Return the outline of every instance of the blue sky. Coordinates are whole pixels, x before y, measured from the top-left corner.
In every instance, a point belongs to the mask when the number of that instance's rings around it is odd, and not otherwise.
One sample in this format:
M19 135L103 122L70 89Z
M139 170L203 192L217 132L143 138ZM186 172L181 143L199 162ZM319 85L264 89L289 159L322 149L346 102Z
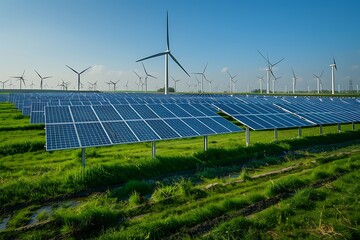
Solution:
M238 74L236 88L237 92L260 87L256 76L265 76L266 63L256 50L268 54L271 62L286 57L274 70L275 76L281 76L276 85L276 89L284 91L286 85L291 89L292 67L299 78L297 86L298 90L316 89L316 82L312 74L320 74L324 69L323 82L324 89L330 89L331 72L330 65L334 56L337 62L336 85L340 84L342 89L348 89L349 79L353 79L354 89L360 82L360 1L323 1L305 0L301 1L283 0L266 1L262 0L242 1L234 0L216 1L194 0L171 1L159 0L104 0L100 1L80 0L1 0L0 5L0 81L8 80L12 76L21 75L24 69L28 88L32 81L39 86L40 81L34 70L45 76L54 76L44 82L54 88L63 80L72 82L70 88L76 88L76 75L65 66L66 64L80 71L90 66L94 66L82 76L82 83L98 81L99 89L108 90L107 80L120 81L118 86L122 89L128 80L129 89L136 89L137 78L133 69L143 75L141 64L134 62L139 59L166 50L166 11L169 11L170 44L172 53L189 73L202 71L207 62L206 76L213 81L212 88L217 91L229 90L228 76L223 69L228 69L232 75ZM164 86L164 56L145 61L148 72L159 79L149 79L149 90ZM186 83L195 83L195 77L188 78L174 63L170 62L170 75L181 80L177 85L178 89L184 91L188 89ZM209 90L209 86L205 83L205 90ZM18 87L18 82L12 81Z

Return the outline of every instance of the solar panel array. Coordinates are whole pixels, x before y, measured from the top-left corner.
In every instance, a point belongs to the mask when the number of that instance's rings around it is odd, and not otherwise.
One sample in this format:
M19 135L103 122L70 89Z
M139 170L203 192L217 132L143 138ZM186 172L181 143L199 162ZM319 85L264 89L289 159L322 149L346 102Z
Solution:
M120 144L192 137L239 132L244 131L235 125L216 114L215 110L211 105L205 104L181 104L168 103L164 104L146 104L110 105L84 106L45 106L46 135L46 146L47 150L55 150L73 148L79 148Z

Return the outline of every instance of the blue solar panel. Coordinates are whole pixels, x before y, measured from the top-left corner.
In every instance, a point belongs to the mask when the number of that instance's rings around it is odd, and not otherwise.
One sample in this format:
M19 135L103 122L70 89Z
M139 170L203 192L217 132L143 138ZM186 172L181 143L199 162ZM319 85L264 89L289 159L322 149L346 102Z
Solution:
M138 142L138 140L134 134L125 122L104 122L103 125L110 138L113 143L125 143Z
M244 130L240 128L231 122L223 118L223 117L218 116L216 117L212 117L210 118L220 124L226 128L231 132L241 132Z
M80 141L82 147L100 146L105 145L110 145L111 143L100 123L76 123L76 127Z
M148 105L132 105L133 109L144 119L151 119L160 118L148 107L146 106Z
M87 122L98 121L98 120L91 106L71 106L70 109L75 122Z
M189 126L182 121L183 120L177 119L164 119L165 122L179 133L182 137L187 137L198 136L200 135L196 132Z
M31 112L30 119L30 123L35 124L41 124L45 123L45 117L44 112Z
M31 112L43 112L45 111L44 109L46 105L47 107L47 102L33 102L31 105Z
M46 148L48 151L55 150L73 148L78 148L80 147L76 133L75 128L73 124L55 124L51 125L47 125L46 128Z
M204 113L201 112L192 106L192 104L178 104L178 106L185 110L187 112L192 116L196 117L200 116L204 116Z
M165 118L173 118L176 116L166 108L164 106L156 104L157 105L153 104L150 104L152 105L148 105L149 108L156 113L159 117L164 119Z
M118 112L124 120L130 120L141 119L139 115L132 109L130 105L114 105L114 106Z
M217 112L215 108L209 104L192 104L192 106L203 113L207 116L217 116L219 115L215 112Z
M226 133L230 132L229 130L224 127L220 124L210 118L206 117L202 118L198 118L198 120L204 124L216 133Z
M139 121L129 121L127 122L129 126L133 131L140 141L149 141L158 140L160 139L156 133L142 120L137 120Z
M93 108L97 116L99 117L100 121L116 121L123 120L116 110L114 108L112 105L102 105L100 106L93 106Z
M163 106L169 110L176 116L181 118L182 117L191 117L191 115L175 104L163 104Z
M45 117L46 123L68 123L73 122L68 106L59 106L53 107L48 106L46 107L45 108L46 113Z
M159 135L161 139L170 139L179 138L180 136L171 128L162 120L146 120L146 121L155 132Z
M184 118L182 120L197 132L201 135L210 135L215 133L216 132L210 129L210 128L206 126L201 122L195 118Z

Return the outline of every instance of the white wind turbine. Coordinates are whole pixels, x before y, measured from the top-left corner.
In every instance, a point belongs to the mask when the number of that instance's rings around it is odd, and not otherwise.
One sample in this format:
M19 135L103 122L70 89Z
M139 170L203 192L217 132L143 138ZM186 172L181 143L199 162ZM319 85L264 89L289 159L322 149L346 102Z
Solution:
M261 95L262 93L262 83L264 80L264 76L258 77L257 75L257 77L259 80L259 85L260 89L259 87L260 93Z
M205 77L205 72L208 65L208 63L206 63L206 65L203 70L202 72L196 72L192 74L199 75L201 76L201 92L204 92L203 83L204 85L204 79L207 80L206 75Z
M229 81L229 90L231 94L234 90L233 83L235 84L237 81L235 80L234 79L239 75L237 74L233 76L228 72L230 71L227 71L228 74L230 78Z
M335 79L334 70L335 68L337 72L337 67L334 56L333 58L333 63L330 65L329 66L331 67L332 73L332 95L336 94L335 93Z
M141 85L142 88L143 84L142 80L143 76L142 78L136 71L133 71L137 76L139 79L138 83L135 84L138 86L138 90L137 88L138 92Z
M3 86L2 89L4 89L5 85L5 83L9 81L10 80L5 80L7 81L0 81L0 84L1 82Z
M22 83L23 83L25 87L25 81L24 77L25 69L23 73L21 76L11 77L14 78L18 79L18 80L20 83L20 89L22 89Z
M296 76L294 72L293 67L292 69L293 79L292 77L293 82L292 87L293 85L293 94L295 94L296 88L296 83L299 78L297 77Z
M164 85L165 90L165 94L168 94L169 82L169 74L168 63L169 55L175 63L190 77L190 76L187 72L176 59L171 53L170 49L169 38L168 18L168 12L167 14L166 22L167 38L167 49L163 52L156 54L152 55L148 57L137 60L136 62L139 62L148 59L160 56L165 55L165 87Z
M113 85L114 89L113 87L114 91L116 91L116 84L121 80L119 80L115 82L114 81L110 81L111 85L112 83Z
M67 64L66 66L78 75L78 91L80 91L80 86L81 82L80 79L80 75L86 71L91 68L91 66L87 68L80 72L78 72L69 66Z
M43 80L49 78L53 77L52 76L42 77L35 69L34 71L36 72L40 79L41 80L40 85L40 89L43 90Z
M264 58L268 65L266 70L267 72L267 77L266 84L267 88L266 89L266 93L269 94L270 92L270 75L272 75L275 79L275 77L272 70L274 66L275 66L285 59L286 58L283 58L275 63L273 65L270 61L268 55L267 58L258 50L257 50L262 57Z
M279 77L275 77L274 75L273 84L273 93L274 95L276 91L275 88L275 83L279 78L280 80L281 76Z
M147 81L148 77L153 77L151 78L157 79L156 77L152 75L147 72L145 67L143 63L144 62L141 62L143 67L143 69L145 73L144 82L145 88L145 92L147 92L147 85L148 87Z
M174 79L171 75L171 77L174 82L174 91L177 92L176 89L177 82L181 81L181 79Z
M317 92L319 95L320 91L320 86L321 78L323 74L324 70L323 70L320 75L317 75L313 74L317 81Z

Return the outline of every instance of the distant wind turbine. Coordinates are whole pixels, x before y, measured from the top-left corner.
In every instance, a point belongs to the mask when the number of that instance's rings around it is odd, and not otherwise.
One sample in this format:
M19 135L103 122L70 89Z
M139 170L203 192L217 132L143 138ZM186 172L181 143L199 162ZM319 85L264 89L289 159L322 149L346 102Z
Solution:
M203 85L204 79L207 80L206 75L205 77L205 72L208 65L208 63L206 63L206 65L202 72L196 72L192 74L199 75L201 76L201 92L204 92Z
M324 70L323 70L320 75L317 75L313 74L317 81L317 92L319 95L320 91L320 86L321 78L323 74Z
M0 81L0 84L1 82L3 86L2 89L4 89L5 85L5 83L9 81L10 80L5 80L7 81Z
M147 88L148 86L147 81L148 77L153 77L151 78L157 79L156 77L152 75L147 72L143 62L141 62L143 67L143 69L145 73L144 82L145 88L145 92L147 92Z
M264 76L260 76L262 77L256 77L259 79L259 83L260 87L259 85L260 89L258 90L260 90L260 94L262 94L262 83L264 80Z
M30 85L31 90L35 84L34 85L33 80L31 84Z
M285 59L286 58L283 58L275 63L273 65L270 61L268 56L266 57L258 50L257 50L260 55L264 58L268 65L266 70L267 72L267 80L266 82L267 86L266 93L269 94L270 92L270 75L272 75L275 79L275 77L272 70L274 66L275 66Z
M133 71L137 76L139 79L138 83L136 84L138 87L137 91L138 90L139 92L140 85L142 88L143 85L142 78L145 78L141 76L135 71Z
M128 89L128 80L124 86L127 91Z
M181 81L181 79L174 79L171 75L171 77L174 82L174 91L177 92L176 90L176 86L177 82Z
M80 72L78 72L69 66L67 64L66 66L78 75L78 91L80 91L80 85L81 81L80 80L80 75L86 71L91 68L91 66L87 68Z
M18 79L18 80L20 83L20 89L22 89L22 83L23 83L25 87L25 81L24 76L25 70L24 70L22 75L20 76L11 77L14 78Z
M114 89L113 87L114 91L116 91L116 84L121 80L119 80L115 82L114 81L110 81L111 85L112 83L113 85Z
M12 82L11 80L9 86L10 87L14 88L15 86Z
M330 66L332 71L332 95L336 94L335 93L335 81L334 68L337 72L337 67L334 56L333 58L333 62Z
M276 81L281 78L281 76L279 77L274 77L273 82L273 93L274 95L276 91L275 84Z
M36 72L40 79L41 80L40 85L40 89L43 90L43 80L49 78L53 77L52 76L42 77L35 69L34 71Z
M233 82L234 84L238 81L233 80L237 77L238 74L237 74L233 76L228 72L230 71L227 71L228 74L230 78L229 85L230 90L229 90L231 94L234 90L233 87L234 89Z
M292 77L293 82L292 87L293 85L293 94L295 94L296 90L296 86L297 80L300 78L296 77L296 76L294 71L292 67L292 69L293 79Z
M148 57L137 60L136 62L139 62L148 59L160 56L165 55L165 94L168 94L169 80L169 76L168 61L169 55L177 65L190 77L190 76L187 72L176 59L171 53L170 49L169 38L168 16L168 12L167 14L166 22L167 40L167 49L163 52L156 54L152 55Z

